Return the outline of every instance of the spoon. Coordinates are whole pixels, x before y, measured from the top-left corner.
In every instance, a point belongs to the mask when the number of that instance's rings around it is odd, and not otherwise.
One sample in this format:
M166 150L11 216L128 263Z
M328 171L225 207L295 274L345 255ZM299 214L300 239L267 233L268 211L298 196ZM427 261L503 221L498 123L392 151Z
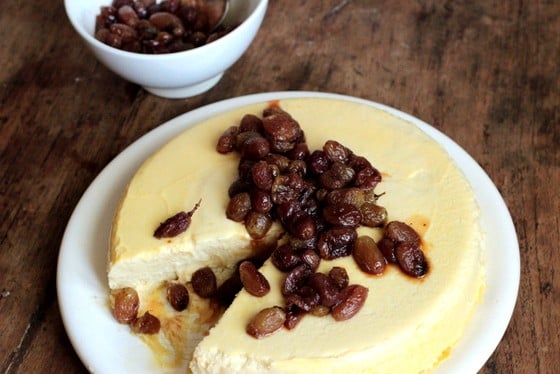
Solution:
M223 25L226 18L228 14L230 7L230 0L206 0L206 5L208 10L209 22L212 26L210 31L213 32Z

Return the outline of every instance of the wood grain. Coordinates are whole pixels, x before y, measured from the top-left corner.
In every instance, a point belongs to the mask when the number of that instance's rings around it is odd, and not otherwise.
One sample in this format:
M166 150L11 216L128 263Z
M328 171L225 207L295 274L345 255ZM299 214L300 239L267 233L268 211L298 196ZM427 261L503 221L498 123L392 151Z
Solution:
M212 90L194 98L168 101L151 95L111 73L94 59L66 19L62 1L54 2L4 0L0 18L0 256L0 371L9 373L50 372L86 372L64 333L57 302L55 284L57 255L67 221L83 192L108 162L143 134L177 115L209 103L251 93L288 90L303 90L341 93L376 101L410 113L438 128L457 142L481 164L499 189L513 217L518 236L522 265L519 297L511 323L503 339L480 373L557 373L560 366L560 277L556 274L560 266L560 106L560 2L547 0L527 1L271 0L263 25L251 47Z

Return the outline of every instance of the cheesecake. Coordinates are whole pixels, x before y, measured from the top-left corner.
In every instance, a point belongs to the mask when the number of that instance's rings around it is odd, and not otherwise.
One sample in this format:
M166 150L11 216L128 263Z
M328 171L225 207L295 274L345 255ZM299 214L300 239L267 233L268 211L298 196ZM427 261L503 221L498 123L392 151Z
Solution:
M359 312L349 320L337 321L331 316L305 315L294 329L282 329L260 340L247 333L247 327L253 317L262 309L284 305L282 286L286 275L268 259L258 271L269 281L271 291L259 298L242 289L226 310L212 301L192 296L188 310L179 313L166 306L161 291L169 281L189 284L194 271L209 266L215 273L219 284L232 275L241 260L268 253L284 235L283 227L275 222L265 236L255 240L241 223L228 219L225 214L229 200L228 189L238 174L239 154L216 152L216 142L228 127L236 126L247 113L260 116L272 103L254 104L217 115L189 129L166 144L141 166L130 182L115 215L108 260L108 282L111 290L132 287L140 293L140 312L149 311L163 321L160 334L141 337L153 348L162 365L196 373L241 372L247 373L348 372L354 371L380 373L429 372L448 356L461 336L484 290L484 243L478 208L471 187L459 168L440 145L414 125L381 109L358 103L336 99L300 98L274 102L301 124L309 150L321 149L327 141L334 139L370 161L383 175L383 181L376 186L378 201L388 211L388 221L403 221L419 234L429 267L428 275L418 278L407 276L392 263L381 276L363 272L351 255L321 262L318 271L326 273L335 266L345 268L350 282L368 288L368 296ZM169 238L156 238L153 233L161 223L179 212L192 212L191 223L184 232ZM383 237L383 228L358 227L358 235L367 235L378 241Z

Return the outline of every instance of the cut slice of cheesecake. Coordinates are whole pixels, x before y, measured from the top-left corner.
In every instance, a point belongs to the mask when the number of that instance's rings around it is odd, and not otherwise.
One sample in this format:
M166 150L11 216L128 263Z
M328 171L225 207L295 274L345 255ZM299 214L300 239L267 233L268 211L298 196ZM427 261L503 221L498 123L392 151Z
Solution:
M229 199L228 188L237 175L238 158L234 155L223 155L216 152L216 142L224 129L236 123L246 110L241 109L212 119L190 129L171 141L146 161L137 172L128 186L114 219L108 263L108 282L111 289L130 287L140 290L148 289L170 280L189 281L192 273L204 266L210 266L216 273L219 282L229 277L238 261L252 256L276 241L281 231L280 225L275 225L264 239L256 240L252 239L243 225L225 218L225 210ZM163 221L181 211L188 212L199 202L198 208L194 212L188 229L177 237L157 239L153 233ZM255 106L261 110L265 104Z
M278 104L302 125L309 149L320 149L327 140L333 139L351 148L355 153L365 157L383 173L383 182L375 189L381 196L378 202L389 211L389 219L407 222L421 235L423 247L430 266L430 273L424 279L412 279L391 265L382 276L368 275L361 271L351 257L321 262L320 272L341 265L347 270L351 284L360 284L369 288L367 301L359 313L347 321L337 322L329 315L322 317L306 315L294 330L283 329L263 339L255 339L246 333L247 324L256 313L264 308L283 305L281 286L285 275L267 261L261 269L271 286L271 292L263 297L255 297L242 290L208 335L197 344L202 335L197 322L174 324L191 348L181 351L183 364L191 358L192 350L196 346L189 368L196 373L240 372L247 373L283 373L325 371L330 372L366 372L395 373L428 371L449 355L468 322L484 287L484 250L477 206L469 183L442 147L415 126L385 111L342 99L282 99ZM226 128L238 124L243 115L250 113L260 115L269 103L261 103L221 114L188 130L163 147L141 167L129 185L115 219L109 259L108 276L111 289L130 287L140 290L145 300L164 282L177 280L188 283L193 272L208 265L217 273L219 283L227 278L240 260L253 256L258 249L276 241L283 231L277 225L263 241L252 240L242 224L227 219L228 188L237 176L238 155L216 153L216 141ZM201 205L193 214L191 226L183 233L171 239L157 239L152 235L160 222L180 211L190 211L199 200ZM219 317L212 305L203 303L197 310L198 315L213 314L212 322ZM380 229L360 228L359 232L379 239L382 234Z

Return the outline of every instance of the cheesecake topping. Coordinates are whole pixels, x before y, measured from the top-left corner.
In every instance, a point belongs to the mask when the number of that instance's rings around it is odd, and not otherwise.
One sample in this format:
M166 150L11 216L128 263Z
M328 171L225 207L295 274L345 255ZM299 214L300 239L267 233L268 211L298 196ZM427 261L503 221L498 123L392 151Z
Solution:
M280 221L287 234L284 241L271 253L271 261L279 270L286 273L282 287L284 298L285 328L294 328L304 315L313 311L315 315L331 314L336 321L352 318L364 304L369 290L361 285L348 285L347 272L341 268L333 269L329 275L316 272L321 260L329 260L352 255L360 269L368 274L381 275L385 270L387 262L397 263L404 273L413 277L423 277L428 269L420 244L420 236L409 226L400 222L387 222L387 210L376 202L381 197L373 191L382 179L381 173L365 158L355 154L351 149L334 140L327 140L321 149L310 152L305 139L305 135L298 122L277 105L271 105L263 111L262 119L250 113L244 116L238 126L228 127L217 141L216 150L223 154L237 152L240 156L238 167L238 179L231 184L226 215L229 219L243 223L252 238L257 239L264 237L274 220ZM277 322L279 318L278 306L261 311L247 328L248 333L257 338L269 335L271 331L259 334L254 326L259 320L265 326L269 318ZM383 251L370 236L358 236L357 227L363 226L384 228ZM252 263L246 263L245 280L258 272ZM250 288L243 282L247 291L252 295L261 296Z
M191 211L187 212L182 211L170 217L160 224L154 233L154 237L158 238L158 239L175 237L187 230L190 225L193 214L197 210L200 205L200 200L194 207Z

